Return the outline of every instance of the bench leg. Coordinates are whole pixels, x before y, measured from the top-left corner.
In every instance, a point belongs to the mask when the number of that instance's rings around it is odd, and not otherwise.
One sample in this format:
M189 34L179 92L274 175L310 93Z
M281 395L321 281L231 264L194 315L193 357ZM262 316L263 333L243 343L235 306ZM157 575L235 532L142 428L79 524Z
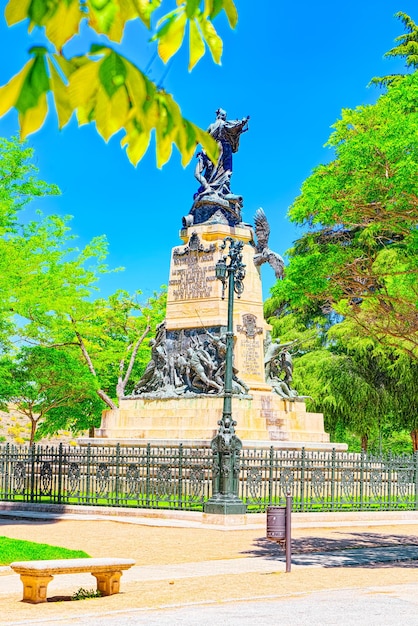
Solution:
M119 593L120 587L120 580L122 573L121 571L111 571L113 572L97 573L91 573L97 580L97 590L99 590L103 596L107 596Z
M21 574L20 577L23 584L23 602L34 603L41 603L47 601L47 586L54 576L49 575L37 575L37 576Z

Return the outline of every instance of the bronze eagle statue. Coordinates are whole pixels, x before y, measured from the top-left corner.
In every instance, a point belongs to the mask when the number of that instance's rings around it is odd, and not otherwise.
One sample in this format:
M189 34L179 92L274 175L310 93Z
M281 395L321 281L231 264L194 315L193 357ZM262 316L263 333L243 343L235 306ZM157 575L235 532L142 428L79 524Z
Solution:
M272 251L268 246L270 232L270 228L265 214L262 208L259 208L256 212L254 217L256 241L255 243L256 253L254 256L254 264L258 267L267 261L271 266L275 273L276 279L282 279L284 275L284 259L277 253Z

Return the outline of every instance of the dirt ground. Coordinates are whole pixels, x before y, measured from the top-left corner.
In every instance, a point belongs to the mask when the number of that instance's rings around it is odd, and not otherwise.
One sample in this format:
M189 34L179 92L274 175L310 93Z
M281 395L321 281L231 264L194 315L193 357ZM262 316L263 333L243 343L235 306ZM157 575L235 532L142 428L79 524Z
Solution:
M383 594L385 586L393 584L415 583L417 562L409 561L365 567L293 567L291 574L284 573L283 562L278 560L283 554L280 547L266 540L262 529L223 531L207 529L159 527L109 521L66 520L52 521L27 521L2 519L0 523L0 535L84 550L93 557L108 556L134 558L137 565L164 565L190 563L190 577L185 579L138 582L121 581L121 593L113 596L76 602L49 602L38 606L20 602L21 596L0 596L0 623L12 624L27 620L57 619L68 614L70 607L72 616L104 613L144 607L156 608L206 602L228 602L235 600L289 597L314 591L330 589L381 587ZM292 553L322 552L362 547L407 546L418 546L418 524L404 525L334 528L293 529ZM239 559L245 557L271 559L271 572L225 575L216 573L216 561L222 559ZM193 576L193 564L202 561L214 561L214 574L205 578ZM0 576L0 589L3 577L11 573L2 572Z
M225 532L209 528L178 528L144 525L102 520L27 521L0 519L0 535L86 551L91 557L109 556L134 558L137 565L162 565L224 559L232 559L251 556L275 557L284 555L281 547L265 539L264 529L241 529ZM294 554L300 553L339 550L358 547L405 545L418 545L418 524L411 525L340 528L294 528L292 532L292 550Z

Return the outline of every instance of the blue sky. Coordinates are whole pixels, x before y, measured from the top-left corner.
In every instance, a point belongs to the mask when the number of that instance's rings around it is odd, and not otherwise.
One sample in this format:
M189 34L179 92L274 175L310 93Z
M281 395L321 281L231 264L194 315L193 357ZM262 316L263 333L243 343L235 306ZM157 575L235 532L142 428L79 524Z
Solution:
M270 247L283 255L300 232L286 219L287 210L299 193L302 183L315 166L330 159L332 155L324 146L330 134L330 127L340 115L341 109L374 102L379 94L379 89L366 86L373 76L403 71L403 62L383 59L384 53L392 47L394 38L403 33L402 24L392 16L402 10L418 21L418 3L414 0L353 0L349 2L265 0L256 4L247 0L236 0L239 13L238 27L233 32L222 15L214 22L224 41L222 66L215 65L208 53L190 74L187 70L188 58L186 48L175 57L168 69L155 57L155 44L147 44L148 34L140 24L128 24L122 46L123 53L142 68L148 65L150 78L161 82L181 106L183 115L205 128L213 121L217 107L226 108L229 120L251 115L249 132L242 136L239 152L235 156L231 190L244 196L243 220L251 223L257 207L263 207L271 226ZM92 125L78 128L74 119L60 132L53 112L42 129L29 137L42 178L59 186L62 191L61 197L39 201L32 206L45 212L73 215L72 228L82 246L96 235L106 234L109 242L109 263L111 267L124 266L125 272L107 276L101 283L104 296L120 288L132 291L139 289L147 296L167 282L171 248L180 243L181 218L189 212L197 183L193 175L195 160L183 170L177 151L163 169L157 170L153 145L135 169L120 147L121 132L105 144ZM2 16L0 24L0 85L6 83L26 62L28 48L36 43L44 43L42 32L34 32L29 38L25 23L8 29ZM18 132L17 114L12 112L0 119L0 135L8 138ZM273 271L265 265L262 269L265 297L275 281Z

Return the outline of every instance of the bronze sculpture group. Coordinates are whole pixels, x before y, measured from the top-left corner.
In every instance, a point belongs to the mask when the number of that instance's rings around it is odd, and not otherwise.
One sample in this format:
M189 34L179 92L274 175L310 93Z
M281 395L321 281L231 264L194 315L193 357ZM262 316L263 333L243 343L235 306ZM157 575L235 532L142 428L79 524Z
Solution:
M285 399L293 399L299 395L292 387L293 375L293 360L289 349L296 344L296 341L289 342L281 344L279 339L273 340L269 334L266 341L264 361L265 371L265 379L267 383L271 385L273 391Z
M201 333L183 333L175 340L169 337L163 321L157 329L156 338L150 340L151 352L151 359L142 377L134 388L133 395L150 395L156 397L170 397L182 395L211 394L222 394L225 368L226 341L225 333L218 329L212 332L206 329ZM293 376L293 361L289 349L296 345L296 341L281 344L277 339L272 341L269 335L266 342L264 362L266 382L271 385L273 391L285 399L290 400L300 397L292 386ZM233 367L233 393L240 395L249 394L249 389L245 382L238 377L238 370Z
M214 394L223 392L223 386L226 346L225 333L214 334L205 328L203 333L192 332L188 333L182 332L178 338L173 338L166 330L164 321L158 327L155 339L150 339L151 353L151 359L141 379L134 388L133 395L149 394L153 396L164 397L179 395ZM250 390L245 382L239 379L235 370L233 374L233 392L237 394L245 394Z

